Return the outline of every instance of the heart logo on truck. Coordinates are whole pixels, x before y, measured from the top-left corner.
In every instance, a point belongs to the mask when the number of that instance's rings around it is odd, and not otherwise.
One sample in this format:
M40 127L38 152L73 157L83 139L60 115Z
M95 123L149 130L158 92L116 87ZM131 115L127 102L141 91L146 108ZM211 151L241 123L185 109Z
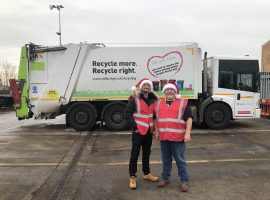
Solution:
M173 51L168 53L163 56L152 56L152 57L148 59L147 66L149 73L153 76L157 78L161 77L164 75L168 76L169 75L173 75L179 72L183 64L183 57L181 53L177 51Z

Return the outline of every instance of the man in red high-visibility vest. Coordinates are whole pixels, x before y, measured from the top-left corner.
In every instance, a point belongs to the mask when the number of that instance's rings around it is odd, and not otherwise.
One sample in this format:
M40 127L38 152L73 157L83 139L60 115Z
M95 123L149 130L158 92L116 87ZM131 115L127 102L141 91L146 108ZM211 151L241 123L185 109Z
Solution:
M129 99L126 111L126 119L129 125L132 129L132 144L131 155L129 163L129 167L130 183L129 185L131 189L136 189L137 185L136 180L137 167L137 163L141 146L142 148L142 169L144 174L143 179L151 181L158 181L158 177L151 174L150 171L149 162L151 151L152 140L154 129L154 106L157 99L157 95L153 92L153 88L152 81L146 78L140 81L136 86L132 87L132 90L134 90L134 94L129 97Z
M155 124L156 128L156 132L160 141L162 156L163 167L163 171L161 175L161 179L158 184L158 187L164 187L169 183L169 179L171 174L172 164L172 156L176 162L178 170L178 175L180 179L180 190L183 192L187 192L189 188L188 184L189 180L185 158L185 143L189 142L191 138L190 134L192 126L192 118L191 109L186 99L181 99L181 96L176 85L172 83L169 83L164 86L163 91L165 95L165 99L158 100L155 106L156 116L156 120Z

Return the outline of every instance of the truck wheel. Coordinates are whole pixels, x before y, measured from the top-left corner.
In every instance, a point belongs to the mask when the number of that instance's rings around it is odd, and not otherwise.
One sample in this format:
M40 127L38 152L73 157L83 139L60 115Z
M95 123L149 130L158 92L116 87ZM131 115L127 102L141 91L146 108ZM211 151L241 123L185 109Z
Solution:
M124 104L113 104L106 109L104 113L104 119L105 125L107 129L112 131L123 130L127 128L127 122L125 119L125 111L126 105Z
M68 125L78 131L85 131L89 130L95 125L96 121L96 110L91 104L83 102L79 103L75 103L72 105L70 107L67 112L67 125Z
M204 119L205 123L209 128L214 129L221 129L227 127L231 119L231 112L229 108L225 105L221 103L213 103L215 104L211 104L206 110L204 115Z

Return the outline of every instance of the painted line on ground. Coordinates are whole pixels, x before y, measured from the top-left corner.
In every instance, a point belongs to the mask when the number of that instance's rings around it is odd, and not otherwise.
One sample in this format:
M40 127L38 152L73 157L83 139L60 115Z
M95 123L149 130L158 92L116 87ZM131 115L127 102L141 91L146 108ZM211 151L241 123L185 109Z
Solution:
M20 167L31 166L35 167L36 166L55 166L59 164L57 163L0 163L0 167ZM64 166L69 164L62 164Z
M18 128L23 125L27 124L34 121L33 119L28 120L30 121L23 122L17 125L13 126L0 130L0 133L6 132L6 131Z
M270 161L270 158L268 159L261 158L263 159L257 158L259 159L256 158L252 159L224 159L208 160L191 160L186 162L189 164L206 163L210 163L227 162L241 162L258 161ZM103 165L115 166L120 165L129 165L129 162L118 162L114 163L105 163L100 165ZM162 164L162 161L151 161L150 164ZM142 164L142 162L138 162L138 164ZM175 163L175 161L172 162ZM93 165L95 165L94 163Z
M190 132L192 133L196 133L194 134L199 133L229 133L233 134L234 133L244 133L242 132L248 133L252 133L256 134L256 132L270 132L270 129L259 129L255 130L249 129L240 129L236 130L234 129L230 129L228 130L204 130L206 131L202 130L197 130Z
M74 131L71 129L67 129L63 130L66 132L61 132L61 130L59 129L60 132L52 133L41 133L39 132L35 134L31 133L10 133L6 131L11 130L21 127L20 126L26 125L27 123L31 123L29 122L31 121L23 123L22 124L7 128L3 130L0 130L0 137L3 136L69 136L74 135L74 136L78 135L79 132ZM214 130L196 130L191 132L191 134L200 134L204 135L209 134L213 134L218 133L216 134L223 133L228 133L232 135L235 133L251 133L256 134L262 132L270 132L270 129L256 130L252 130L248 129L250 130L226 130L222 131ZM93 134L93 136L118 136L116 135L123 136L127 136L131 135L131 132L127 132L125 131L123 132L98 132ZM38 129L35 131L39 131ZM35 129L31 130L34 131Z
M217 133L232 133L230 134L237 133L244 133L242 132L254 133L254 134L258 132L270 132L270 129L256 130L249 130L251 129L245 130L247 129L239 130L235 130L231 129L233 130L226 130L222 131L214 130L194 130L190 133L193 134L200 134ZM97 136L100 135L98 136L120 135L131 135L131 132L107 132L103 133L96 133L92 135Z
M187 161L188 164L207 163L211 163L230 162L241 162L260 161L270 161L270 158L257 158L243 159L239 158L237 159L225 159L207 160L209 159L201 160L191 160ZM0 167L17 167L34 166L32 167L41 166L54 166L58 165L61 166L65 166L69 164L70 163L64 163L59 165L59 163L0 163ZM78 163L78 166L86 166L84 165L91 166L114 166L129 165L129 162L116 162L110 163L91 163L87 164L83 163ZM151 161L150 164L162 164L162 161ZM138 164L142 164L142 162L138 162ZM175 163L175 161L172 162Z

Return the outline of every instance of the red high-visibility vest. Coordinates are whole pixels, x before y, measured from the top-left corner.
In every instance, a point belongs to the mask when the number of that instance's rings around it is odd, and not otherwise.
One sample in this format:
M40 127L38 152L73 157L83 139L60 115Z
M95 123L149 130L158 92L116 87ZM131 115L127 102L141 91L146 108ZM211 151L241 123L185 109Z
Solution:
M140 134L143 135L145 135L150 127L150 132L153 133L154 131L154 124L153 120L154 110L154 104L150 104L149 107L144 100L140 98L135 97L136 108L136 112L133 115L135 121Z
M183 117L187 103L187 99L177 99L168 107L166 104L165 100L158 100L155 110L156 112L157 125L158 129L159 137L160 140L179 141L183 141L185 133L186 129L186 123L183 119Z

